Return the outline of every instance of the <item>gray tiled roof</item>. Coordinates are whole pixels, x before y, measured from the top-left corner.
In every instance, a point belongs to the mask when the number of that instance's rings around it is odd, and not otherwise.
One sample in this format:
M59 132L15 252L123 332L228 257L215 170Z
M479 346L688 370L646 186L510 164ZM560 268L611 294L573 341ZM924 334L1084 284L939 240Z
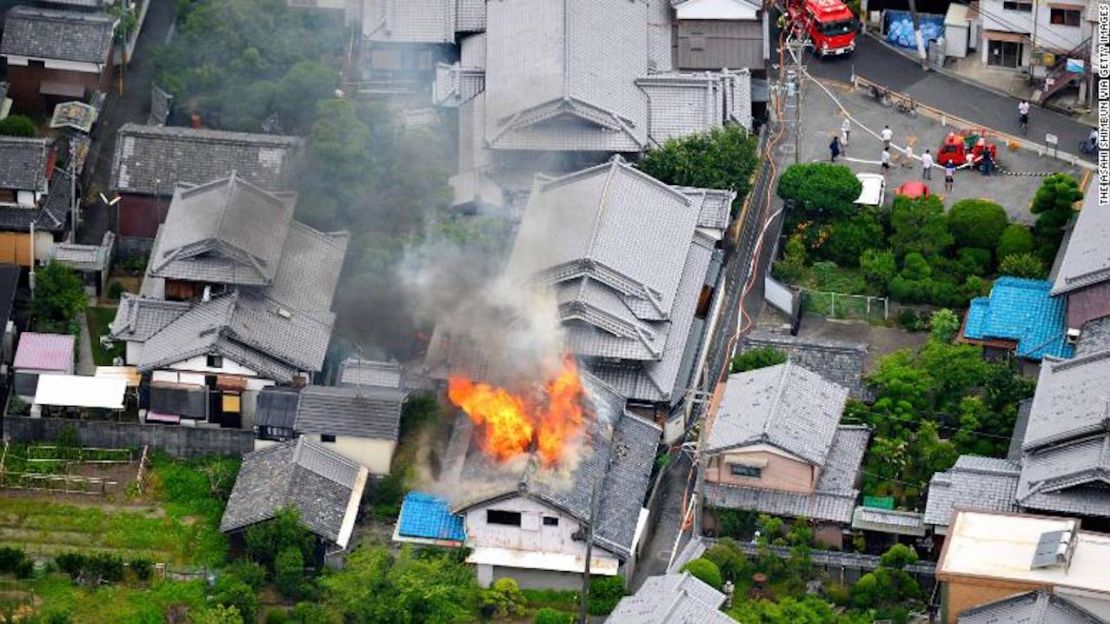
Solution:
M959 457L955 465L947 471L934 474L929 485L925 514L925 524L946 528L957 508L997 512L1017 512L1015 498L1021 466L1018 462L1002 459L964 455Z
M137 296L125 292L121 298L115 319L109 327L113 339L127 341L144 342L189 310L192 304L186 302L168 301Z
M1075 348L1075 357L1082 357L1096 353L1110 350L1110 316L1085 322L1081 330L1081 334Z
M687 572L649 577L634 595L624 597L606 620L606 624L727 624L735 622L719 609L724 602L725 595Z
M176 189L162 233L157 256L151 256L149 271L155 277L194 281L258 286L270 284L274 279L283 250L296 200L295 195L272 195L233 173L231 177L188 188L180 186Z
M46 174L50 151L50 141L45 138L32 138L0 136L0 189L45 192L47 188Z
M1054 296L1110 280L1110 247L1105 244L1110 238L1110 210L1098 205L1098 192L1093 183L1086 191L1083 208L1079 213L1070 231L1062 261L1057 271L1052 291Z
M751 101L751 75L746 69L736 72L684 74L680 73L653 74L639 79L635 82L647 95L649 102L649 133L653 144L662 145L666 140L700 132L707 132L726 123L735 123L750 129L752 124Z
M958 618L958 624L1106 624L1104 620L1063 596L1047 591L1036 591L1015 595L993 602L963 611Z
M724 230L728 225L730 218L731 205L736 196L735 192L726 190L708 189L694 187L674 186L674 188L693 200L700 208L698 223L698 227Z
M1110 424L1110 412L1108 408L1107 381L1110 377L1110 350L1064 361L1047 358L1042 363L1028 423L1023 448L1027 452L1042 446L1101 431L1106 431Z
M105 14L76 11L43 9L17 5L8 12L0 48L0 54L7 56L20 56L33 58L102 64L106 63L111 48L115 19Z
M847 524L851 522L859 492L855 485L858 478L861 463L871 433L867 427L845 425L838 428L824 467L821 472L813 494L804 494L784 491L709 483L705 484L706 503L711 506L756 511L769 514L831 521Z
M863 343L849 343L816 339L805 339L789 335L761 330L753 330L741 340L740 351L744 352L757 348L770 347L787 355L790 360L809 370L816 372L827 379L849 390L849 395L856 399L866 399L868 394L862 381L863 368L868 346Z
M473 426L465 415L459 415L444 461L444 474L453 488L460 493L454 505L456 511L461 511L487 501L509 495L522 494L559 509L581 521L589 520L592 490L597 485L599 505L595 533L595 543L623 559L629 556L639 515L647 490L661 431L659 427L625 411L624 400L588 374L582 374L582 382L588 398L586 431L582 444L587 448L581 454L578 465L571 472L541 468L536 458L530 457L522 464L496 465L476 448L472 440Z
M321 386L306 386L301 392L294 428L298 433L335 435L392 440L398 439L400 417L405 394L399 390L382 388L364 388Z
M453 43L456 23L456 0L363 0L363 36L371 41L382 42L427 43ZM468 7L467 17L472 18L473 9Z
M0 206L0 230L26 232L33 220L36 230L58 233L67 229L71 207L71 191L68 171L55 170L50 186L49 192L44 199L40 201L40 208L32 209L15 206Z
M896 510L859 506L853 511L852 525L853 529L878 531L890 534L909 535L922 537L927 533L922 513L914 511Z
M367 360L355 358L348 358L341 363L336 381L337 385L374 387L400 389L402 387L403 371L399 363Z
M233 171L259 187L270 190L281 190L293 187L304 140L294 137L231 132L201 129L126 124L119 129L112 167L110 187L120 192L127 193L169 196L178 183L201 184L226 177Z
M788 361L783 364L730 375L716 416L713 420L706 440L706 452L712 452L754 444L769 444L818 466L823 465L831 447L848 394L847 389L825 379L816 373Z
M1022 507L1092 516L1110 517L1110 489L1105 488L1110 479L1110 432L1062 443L1027 453L1023 456L1021 476L1016 494L1018 502Z
M365 487L367 471L356 463L304 438L300 438L246 454L227 504L219 529L224 532L235 531L272 518L277 510L287 506L295 506L300 512L300 519L314 534L345 547L347 541L341 531L353 503L355 510Z
M456 23L455 27L457 32L477 32L484 31L486 27L486 0L457 0L456 7Z

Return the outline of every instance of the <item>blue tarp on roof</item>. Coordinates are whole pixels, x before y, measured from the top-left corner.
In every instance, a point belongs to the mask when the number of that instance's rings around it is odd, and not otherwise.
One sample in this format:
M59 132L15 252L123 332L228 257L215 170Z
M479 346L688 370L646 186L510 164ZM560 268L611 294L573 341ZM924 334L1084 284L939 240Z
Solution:
M964 333L967 339L1004 339L1017 341L1016 356L1033 360L1040 360L1046 355L1063 358L1073 357L1073 348L1065 340L1065 304L1064 299L1050 296L1052 284L1047 281L1008 277L1000 277L994 284L989 297L976 298L971 301Z
M462 516L452 515L447 500L430 494L414 491L406 495L403 502L398 523L398 535L405 537L463 542L466 538Z

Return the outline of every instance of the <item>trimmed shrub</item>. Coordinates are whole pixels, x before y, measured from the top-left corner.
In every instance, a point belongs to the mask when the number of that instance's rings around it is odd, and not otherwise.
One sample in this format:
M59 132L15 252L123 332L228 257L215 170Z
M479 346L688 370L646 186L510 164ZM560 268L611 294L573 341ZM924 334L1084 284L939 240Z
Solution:
M962 247L971 247L989 250L995 248L1008 224L1008 218L1004 208L993 202L977 199L964 199L953 204L948 213L949 228L957 244Z
M809 163L793 165L787 168L780 178L777 190L779 196L785 200L792 200L796 202L794 211L787 215L788 220L797 221L813 219L827 221L844 217L854 212L856 208L854 204L862 189L862 185L848 167L829 163Z
M723 581L720 570L716 564L705 557L689 561L681 570L687 571L693 576L704 582L714 588L720 590L723 584Z
M1007 226L999 238L995 251L995 257L1001 260L1007 256L1024 253L1032 253L1036 247L1033 234L1026 226L1016 223Z
M129 561L128 566L137 579L144 582L149 580L152 575L153 566L151 561L144 558L137 558Z
M624 584L624 578L620 576L608 576L591 578L588 599L588 612L592 615L608 615L625 595Z
M299 548L295 546L289 546L282 550L274 560L274 583L283 596L296 599L299 595L299 587L304 574L304 565L303 556Z
M5 136L34 138L37 134L37 128L34 122L31 118L21 115L10 115L0 121L0 135Z
M1005 275L1033 279L1040 279L1044 278L1046 273L1044 263L1035 255L1031 253L1024 253L1005 256L1000 264L999 271L1000 275Z
M760 347L746 351L736 356L731 363L731 373L738 373L776 365L785 362L787 358L785 354L769 346L767 347Z
M555 610L555 609L545 607L537 611L534 622L536 624L572 624L575 618L573 614Z

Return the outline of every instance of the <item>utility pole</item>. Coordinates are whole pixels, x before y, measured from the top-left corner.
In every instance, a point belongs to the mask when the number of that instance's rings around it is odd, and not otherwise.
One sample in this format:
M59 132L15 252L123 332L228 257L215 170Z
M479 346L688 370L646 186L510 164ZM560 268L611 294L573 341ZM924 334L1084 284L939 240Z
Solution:
M923 36L920 25L920 21L915 0L909 0L909 4L914 31L915 42L919 58L921 62L922 69L928 71L928 65L927 58Z
M69 144L69 161L68 166L70 181L71 205L71 242L78 243L77 232L79 217L79 206L80 202L76 192L76 178L75 163L77 154L76 143L71 140Z
M587 529L585 561L580 602L578 624L586 624L588 615L588 598L591 570L592 551L598 503L598 484L595 480L591 496L590 513Z
M29 288L32 301L34 300L35 292L35 221L31 219L30 226L30 238L29 281Z

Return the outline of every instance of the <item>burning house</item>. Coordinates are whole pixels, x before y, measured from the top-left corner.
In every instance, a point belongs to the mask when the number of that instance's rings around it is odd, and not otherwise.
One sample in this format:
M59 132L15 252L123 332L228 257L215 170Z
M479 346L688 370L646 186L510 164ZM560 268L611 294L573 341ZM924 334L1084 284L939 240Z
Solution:
M631 410L656 422L668 421L668 434L683 431L680 408L705 331L705 318L721 256L714 244L722 237L734 194L727 191L671 187L641 172L617 156L610 162L558 178L537 177L505 272L506 281L521 292L534 288L548 293L562 348L578 357L591 373L627 400ZM472 323L440 323L430 347L427 362L440 377L461 370L476 378L489 377L488 346L472 338Z
M595 575L631 575L648 518L644 503L661 428L625 410L625 401L589 374L581 374L569 358L542 387L515 391L455 376L450 380L449 399L465 413L460 414L443 460L439 486L450 493L450 512L463 519L466 546L472 549L467 561L475 565L481 585L509 575L525 587L576 587L580 582L589 552L589 572Z

